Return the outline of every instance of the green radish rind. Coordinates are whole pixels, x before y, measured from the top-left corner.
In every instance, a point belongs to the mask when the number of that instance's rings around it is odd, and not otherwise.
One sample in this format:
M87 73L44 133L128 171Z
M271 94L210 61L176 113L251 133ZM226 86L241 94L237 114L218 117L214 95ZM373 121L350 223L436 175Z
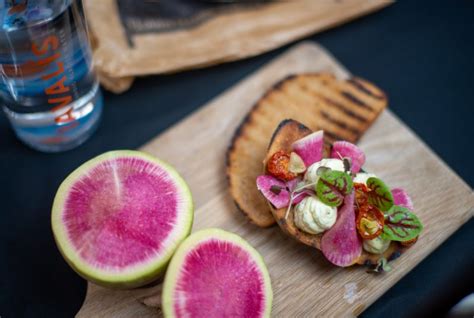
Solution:
M88 280L103 286L113 288L133 288L145 285L155 280L162 274L179 244L190 234L193 222L194 207L191 192L185 181L173 167L165 162L143 152L130 150L117 150L104 153L86 162L72 172L61 184L57 192L53 203L51 219L51 225L56 243L62 255L67 262L79 275ZM80 258L69 238L62 217L64 204L70 189L78 179L102 162L127 157L142 159L162 167L168 173L175 183L181 205L178 209L181 213L177 218L178 222L168 237L169 245L165 244L162 252L156 257L121 272L109 271L93 267Z
M263 259L259 252L246 241L238 235L216 228L209 228L193 233L185 240L181 244L172 258L164 279L162 297L162 310L165 317L176 317L174 310L173 292L178 281L181 269L187 255L195 248L202 243L214 239L230 242L236 244L249 253L251 257L256 263L262 274L264 285L265 303L263 317L270 317L273 298L273 293L271 285L271 279Z

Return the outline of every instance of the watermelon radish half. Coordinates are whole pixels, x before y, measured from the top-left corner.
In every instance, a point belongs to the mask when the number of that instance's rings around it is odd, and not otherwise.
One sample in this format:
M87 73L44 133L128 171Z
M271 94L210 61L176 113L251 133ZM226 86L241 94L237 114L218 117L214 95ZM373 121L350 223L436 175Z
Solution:
M270 316L273 295L269 275L261 255L242 238L234 234L218 229L206 229L195 233L188 237L179 247L172 259L165 277L162 296L162 309L165 317L266 317Z
M60 186L55 197L52 210L52 227L55 239L61 253L74 270L86 279L108 287L131 288L144 285L154 280L161 274L178 245L190 233L193 217L193 205L190 190L179 174L169 165L147 154L136 151L112 151L103 154L83 164L69 175Z

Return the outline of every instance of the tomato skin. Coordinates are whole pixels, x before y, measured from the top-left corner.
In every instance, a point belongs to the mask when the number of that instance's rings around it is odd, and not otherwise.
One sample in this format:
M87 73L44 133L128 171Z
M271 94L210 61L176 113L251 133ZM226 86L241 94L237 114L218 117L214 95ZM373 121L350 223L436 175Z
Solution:
M356 202L357 206L363 206L368 204L368 198L367 193L371 191L370 190L365 184L361 183L354 183L355 195Z
M267 164L267 171L272 175L277 178L287 181L294 179L297 175L289 171L290 155L281 150L274 153L270 158Z
M373 206L368 204L358 206L358 213L356 221L356 226L360 236L364 239L373 239L377 237L382 233L384 225L384 214L380 210Z
M360 236L364 239L373 239L377 237L382 233L384 225L385 219L384 213L374 206L369 203L367 194L371 191L365 184L361 183L354 183L355 193L355 208L357 213L356 226Z

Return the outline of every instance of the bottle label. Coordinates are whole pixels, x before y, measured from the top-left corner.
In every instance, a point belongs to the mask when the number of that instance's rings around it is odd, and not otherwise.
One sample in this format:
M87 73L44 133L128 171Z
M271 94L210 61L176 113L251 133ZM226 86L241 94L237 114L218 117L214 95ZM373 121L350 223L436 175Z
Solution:
M39 43L33 42L31 47L33 54L39 59L31 63L36 64L36 69L40 69L44 66L49 66L41 77L41 80L46 81L53 80L53 82L44 88L44 93L47 97L47 102L51 107L50 111L58 114L55 118L56 123L66 123L74 120L71 104L73 101L72 91L69 85L65 84L67 79L61 52L58 48L60 44L58 37L55 35L49 35Z
M92 71L92 58L87 37L85 23L81 5L69 0L47 1L25 1L19 1L25 5L19 8L19 4L13 7L4 14L15 19L7 19L3 16L3 29L0 35L0 63L2 79L0 86L0 95L5 106L12 111L18 113L27 113L50 112L54 114L56 123L63 124L76 120L72 104L77 100L91 91L96 84L96 78ZM54 4L46 6L46 2Z

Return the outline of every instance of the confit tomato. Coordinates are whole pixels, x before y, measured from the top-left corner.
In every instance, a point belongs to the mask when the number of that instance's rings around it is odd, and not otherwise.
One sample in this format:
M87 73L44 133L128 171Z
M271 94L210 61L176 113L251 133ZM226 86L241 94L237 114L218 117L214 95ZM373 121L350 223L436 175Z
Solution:
M272 175L277 178L287 181L294 179L297 175L289 171L290 155L285 152L281 150L274 153L270 158L267 163L267 171Z
M354 183L355 194L356 206L363 206L368 204L368 198L367 194L370 190L365 184L361 183Z
M368 204L358 205L358 213L356 223L357 228L359 233L362 238L367 239L373 239L377 237L382 233L384 225L384 214L380 210L373 206Z

